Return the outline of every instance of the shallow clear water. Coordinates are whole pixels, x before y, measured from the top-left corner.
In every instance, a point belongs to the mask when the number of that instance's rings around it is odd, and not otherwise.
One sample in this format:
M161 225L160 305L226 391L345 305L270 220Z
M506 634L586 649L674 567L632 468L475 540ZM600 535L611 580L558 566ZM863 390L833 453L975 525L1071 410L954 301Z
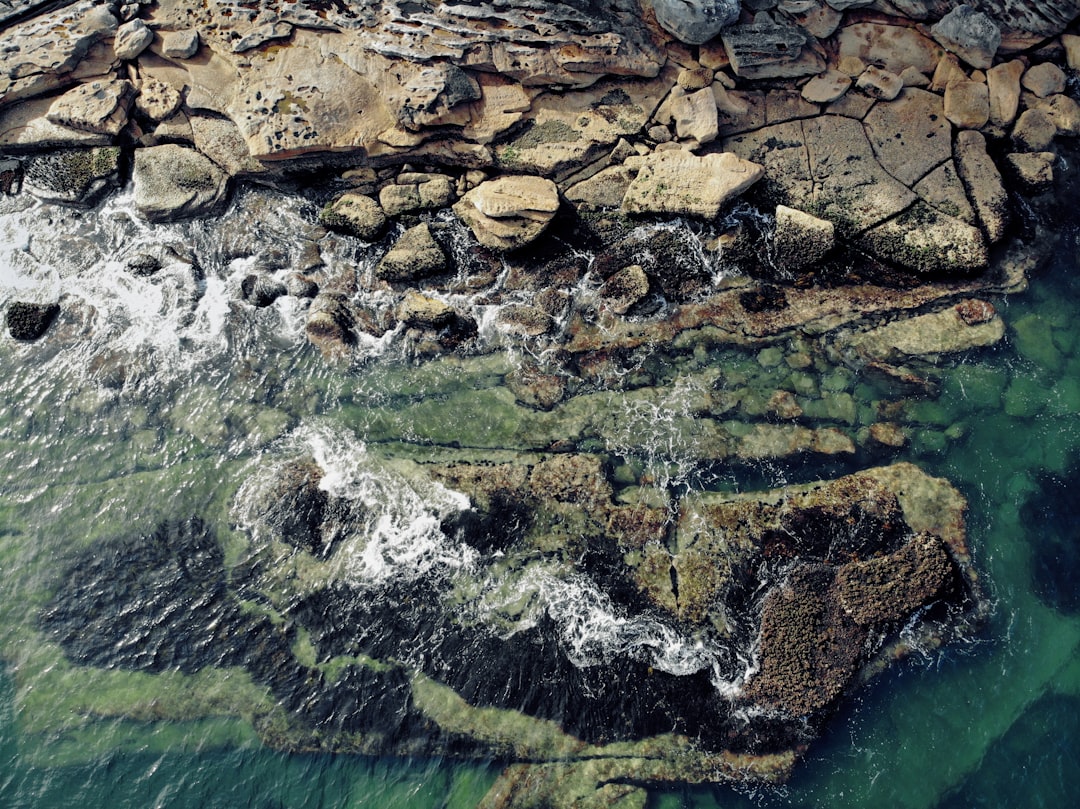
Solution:
M250 720L273 713L273 699L239 668L150 674L116 668L77 669L39 632L38 616L79 554L93 543L179 515L199 514L215 525L228 564L244 553L244 515L234 507L235 492L293 447L306 447L331 473L331 484L372 506L376 528L411 537L407 546L368 544L333 574L369 582L440 571L453 578L480 577L468 549L439 539L438 518L460 506L453 491L408 488L401 460L436 456L442 447L483 457L546 446L564 427L514 408L501 379L520 359L516 350L413 366L373 342L368 360L346 369L324 361L302 338L303 313L291 298L259 311L238 302L238 288L261 244L296 251L314 212L267 193L248 193L214 229L195 223L151 227L132 219L122 196L92 214L4 199L0 217L0 304L14 297L65 295L64 315L44 340L27 346L0 339L0 661L0 805L16 807L473 807L498 775L500 765L447 759L281 754L260 745ZM1080 572L1069 495L1080 471L1080 280L1071 237L1026 293L998 302L1011 328L1002 346L960 358L943 371L943 395L910 416L916 440L900 456L952 481L969 498L969 539L996 607L987 630L967 645L923 653L873 681L835 720L782 791L699 788L652 792L650 807L826 806L1071 806L1080 780L1080 617L1068 587ZM664 403L628 398L621 431L596 427L589 441L625 460L634 474L659 476L673 486L749 487L813 477L822 467L772 465L738 471L703 467L678 417L658 422L655 413L690 417L695 374L711 364L745 362L733 351L672 365ZM122 267L133 252L173 244L176 259L150 278L135 278ZM371 263L362 246L342 241L328 261ZM619 407L614 394L580 406ZM604 654L603 644L582 646L583 654ZM590 637L568 613L578 641Z

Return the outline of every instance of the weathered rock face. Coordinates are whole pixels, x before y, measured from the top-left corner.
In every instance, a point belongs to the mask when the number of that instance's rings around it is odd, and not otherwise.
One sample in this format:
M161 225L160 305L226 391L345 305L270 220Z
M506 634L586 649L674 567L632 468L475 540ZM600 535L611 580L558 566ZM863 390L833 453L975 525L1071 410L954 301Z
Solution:
M689 44L702 44L715 36L723 29L737 20L741 10L739 0L652 0L652 8L660 25L678 39Z

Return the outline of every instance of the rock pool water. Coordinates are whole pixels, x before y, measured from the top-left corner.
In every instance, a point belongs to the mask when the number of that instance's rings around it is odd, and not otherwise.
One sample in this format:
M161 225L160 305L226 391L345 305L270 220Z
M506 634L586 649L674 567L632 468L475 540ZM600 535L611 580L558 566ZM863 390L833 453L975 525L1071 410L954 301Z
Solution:
M413 364L373 340L366 359L347 368L325 361L306 343L295 298L258 310L238 301L242 280L266 242L297 254L315 211L268 192L247 192L220 222L149 226L132 218L122 195L92 213L32 204L24 198L5 199L0 214L0 300L65 297L62 316L40 343L0 342L0 637L0 804L16 807L311 807L473 807L502 770L499 763L439 756L422 747L398 757L275 752L259 739L294 739L284 678L262 677L202 639L223 625L246 627L327 677L308 638L277 630L273 596L224 603L212 583L223 569L239 580L255 529L237 503L237 491L299 446L327 471L327 485L368 508L375 537L408 537L408 543L370 542L357 554L336 555L335 577L402 582L475 571L474 549L447 541L438 526L460 509L459 494L441 487L416 488L406 472L412 459L498 459L572 439L614 459L614 479L629 487L646 479L677 489L750 489L854 471L860 461L712 464L694 424L693 398L717 367L766 378L780 357L736 350L677 351L645 357L628 384L639 396L600 392L572 400L555 416L518 405L503 383L523 355L518 345L478 357ZM1080 623L1072 590L1079 573L1069 495L1080 470L1080 287L1074 234L1067 234L1028 292L998 301L1010 327L1004 344L959 357L940 367L941 395L894 407L913 441L893 455L951 480L969 500L969 539L995 606L988 627L969 644L925 651L874 680L842 711L784 788L691 787L651 792L649 806L1068 806L1079 785ZM846 367L820 365L791 382L825 418L853 430L865 425L881 391ZM197 568L167 553L132 564L119 537L151 536L158 525L192 538L175 521L199 514L221 544ZM583 655L606 654L604 643L664 637L665 627L639 627L592 635L611 616L595 603L590 617L546 611L575 631ZM178 613L152 599L124 598L119 585L156 592L201 582L192 602L209 607ZM506 604L543 586L509 581L471 602L513 616ZM163 268L145 278L129 271L132 255L169 245ZM370 264L362 245L341 239L328 262ZM315 586L326 571L297 564L287 574L292 587ZM129 666L128 649L145 654L149 637L153 663ZM201 654L218 657L219 668L194 664ZM102 580L118 585L106 593L93 591ZM58 593L82 597L68 609ZM394 682L378 680L391 702ZM109 569L109 552L127 561Z

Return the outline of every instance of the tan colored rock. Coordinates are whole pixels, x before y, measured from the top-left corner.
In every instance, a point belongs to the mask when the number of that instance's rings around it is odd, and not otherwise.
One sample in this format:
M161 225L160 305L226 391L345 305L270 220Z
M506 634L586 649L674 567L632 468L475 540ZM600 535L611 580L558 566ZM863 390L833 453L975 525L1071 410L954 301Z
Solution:
M809 102L816 104L832 103L846 93L852 83L851 77L839 70L830 70L811 79L802 89L802 98Z
M835 33L843 19L842 13L823 2L804 2L797 0L789 5L790 9L781 9L790 13L793 20L799 27L818 39L826 39Z
M1020 78L1024 71L1024 64L1017 59L994 66L987 73L990 113L988 122L995 127L1009 127L1016 118L1020 97Z
M822 259L835 245L835 227L833 223L783 205L778 205L776 209L776 224L773 243L774 250L773 258L777 268L783 272L794 272L813 265Z
M624 212L634 214L660 213L691 216L708 220L716 218L724 205L747 189L764 175L764 167L727 152L698 157L688 152L665 151L647 156L639 173L631 183L621 206Z
M967 81L968 77L956 56L945 53L937 63L934 69L930 89L935 92L944 92L949 84L960 81Z
M501 333L522 337L537 337L551 332L555 325L551 316L538 307L522 304L508 304L500 309L495 320L496 327Z
M908 66L900 73L900 77L905 87L915 87L922 88L929 87L930 83L930 79L923 73L912 66Z
M618 208L621 204L626 191L637 172L624 165L618 165L605 168L592 177L570 186L565 193L566 199L582 211L591 211Z
M998 315L989 320L969 326L955 306L942 311L898 320L854 336L849 343L864 357L873 360L897 362L914 357L938 356L996 344L1005 336L1005 324Z
M322 224L345 230L366 241L372 241L380 236L386 224L386 215L376 201L368 196L352 193L346 193L327 205L320 214L319 219Z
M1062 34L1060 38L1065 51L1067 64L1070 70L1080 70L1080 36L1072 34Z
M482 183L464 195L452 208L470 228L480 243L494 250L506 252L519 248L537 239L547 227L559 207L558 189L551 180L534 176L519 175L499 177Z
M95 80L73 88L55 100L46 114L47 119L52 123L73 129L116 137L127 123L130 105L135 93L134 87L128 80Z
M455 198L454 182L449 176L433 173L403 173L396 178L395 183L382 188L379 193L379 202L385 213L391 217L406 213L423 210L433 210L448 206Z
M1063 94L1057 94L1044 99L1035 99L1033 103L1028 103L1029 108L1036 109L1046 114L1054 123L1057 128L1058 135L1072 137L1080 136L1080 104L1070 97Z
M945 114L941 96L914 88L908 88L897 100L888 104L878 104L869 112L863 121L867 136L882 167L903 184L910 187L952 156L952 130Z
M1042 99L1052 95L1063 93L1065 88L1065 76L1063 71L1052 62L1044 62L1032 66L1024 73L1021 82L1023 87Z
M857 77L866 69L867 65L859 56L850 55L839 58L836 69L853 79Z
M115 33L114 44L114 50L117 58L123 60L133 60L146 49L153 40L154 34L142 20L136 18L119 26Z
M988 260L986 241L979 229L922 202L917 202L896 217L885 221L857 237L857 243L872 253L918 274L935 276L944 275L971 275L985 270Z
M1045 111L1037 109L1024 110L1017 120L1011 135L1012 142L1017 149L1026 152L1041 152L1047 150L1051 145L1058 132L1058 127Z
M989 92L986 84L968 80L951 82L945 89L944 100L945 117L960 129L979 129L987 124L990 114Z
M718 110L718 123L721 135L732 135L753 130L765 125L765 94L759 91L748 92L732 91L715 81L712 87Z
M405 231L378 264L374 274L380 279L393 282L414 281L444 272L447 268L447 257L432 235L428 223L421 223Z
M678 138L695 140L700 144L708 143L716 139L718 132L718 115L716 101L711 86L687 94L677 87L672 91L672 97L670 106Z
M870 66L856 79L856 86L869 96L882 100L891 101L896 98L903 89L903 82L897 74L882 69L875 66Z
M446 302L410 289L406 291L405 295L397 311L398 318L408 326L424 328L439 328L447 325L455 319L457 312Z
M182 98L179 92L162 82L152 78L148 78L141 82L135 101L135 106L139 113L153 121L157 122L164 121L178 111L182 102Z
M981 133L969 130L957 133L954 155L958 173L973 204L980 222L990 243L996 243L1004 234L1009 218L1008 200L999 171L986 151L986 139Z
M820 113L820 106L804 99L798 91L785 89L774 89L765 93L765 124L774 124L796 119L813 117Z
M201 44L198 31L193 28L173 31L165 31L161 33L162 43L162 53L167 57L177 59L189 59L197 53Z
M875 22L861 22L843 27L837 35L839 61L849 57L857 57L867 65L877 65L887 71L898 74L907 67L911 66L926 74L932 73L944 52L940 45L912 28Z
M714 78L714 70L706 67L697 67L695 68L684 68L679 71L676 80L678 86L683 90L689 93L711 86Z
M33 147L37 150L81 146L103 146L112 143L112 137L107 134L76 130L53 123L46 117L54 99L43 96L0 108L0 146Z
M869 442L873 445L892 449L901 448L906 445L908 439L904 429L899 425L893 422L876 422L868 428Z
M957 173L954 161L950 159L924 177L921 181L914 185L913 189L920 198L942 213L955 217L968 224L976 224L976 216Z
M247 144L236 125L230 120L213 116L191 115L188 122L195 146L229 174L235 177L246 176L255 176L272 171L271 167L251 157Z
M1034 152L1032 153L1014 153L1006 155L1005 160L1009 172L1022 189L1028 193L1039 193L1049 189L1053 184L1053 165L1057 156L1052 152Z

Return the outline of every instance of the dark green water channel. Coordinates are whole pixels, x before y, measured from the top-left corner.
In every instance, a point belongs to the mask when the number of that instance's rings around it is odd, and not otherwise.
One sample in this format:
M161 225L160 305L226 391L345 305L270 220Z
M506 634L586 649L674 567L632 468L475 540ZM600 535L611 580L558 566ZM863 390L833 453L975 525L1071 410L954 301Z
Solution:
M280 753L261 746L251 721L274 712L273 700L240 669L140 671L75 666L39 631L38 618L74 560L92 544L179 514L200 514L215 526L228 564L244 545L232 510L237 487L284 444L323 445L347 436L351 463L372 463L374 478L385 480L387 459L436 455L440 443L476 448L477 458L531 448L525 436L548 423L515 407L500 381L519 359L515 352L416 366L379 355L355 369L327 365L302 339L300 314L283 307L255 313L230 300L247 267L232 254L233 236L192 224L155 229L131 222L120 204L91 216L10 205L0 302L47 287L69 294L65 314L43 343L0 345L0 807L201 807L473 807L494 781L502 765L437 758L403 759ZM996 607L987 629L970 643L917 655L874 681L834 720L783 791L719 787L653 791L650 807L866 807L1073 806L1080 786L1080 319L1080 275L1074 239L1068 237L1028 292L997 302L1010 328L1003 344L941 366L942 395L909 411L913 442L897 456L951 480L969 499L969 541ZM195 247L207 272L203 280L167 273L148 286L128 279L118 265L131 244L169 240ZM694 465L692 448L665 441L655 437L592 439L639 467L658 461L677 477ZM681 476L682 483L742 488L807 478L813 469L772 465L760 469ZM283 240L311 211L262 215L258 238ZM688 374L718 363L755 362L722 352L685 359ZM847 383L858 409L869 391L856 377ZM66 236L28 235L28 221ZM671 365L671 388L677 390L681 359ZM389 564L425 565L424 555ZM332 260L364 260L346 251Z

